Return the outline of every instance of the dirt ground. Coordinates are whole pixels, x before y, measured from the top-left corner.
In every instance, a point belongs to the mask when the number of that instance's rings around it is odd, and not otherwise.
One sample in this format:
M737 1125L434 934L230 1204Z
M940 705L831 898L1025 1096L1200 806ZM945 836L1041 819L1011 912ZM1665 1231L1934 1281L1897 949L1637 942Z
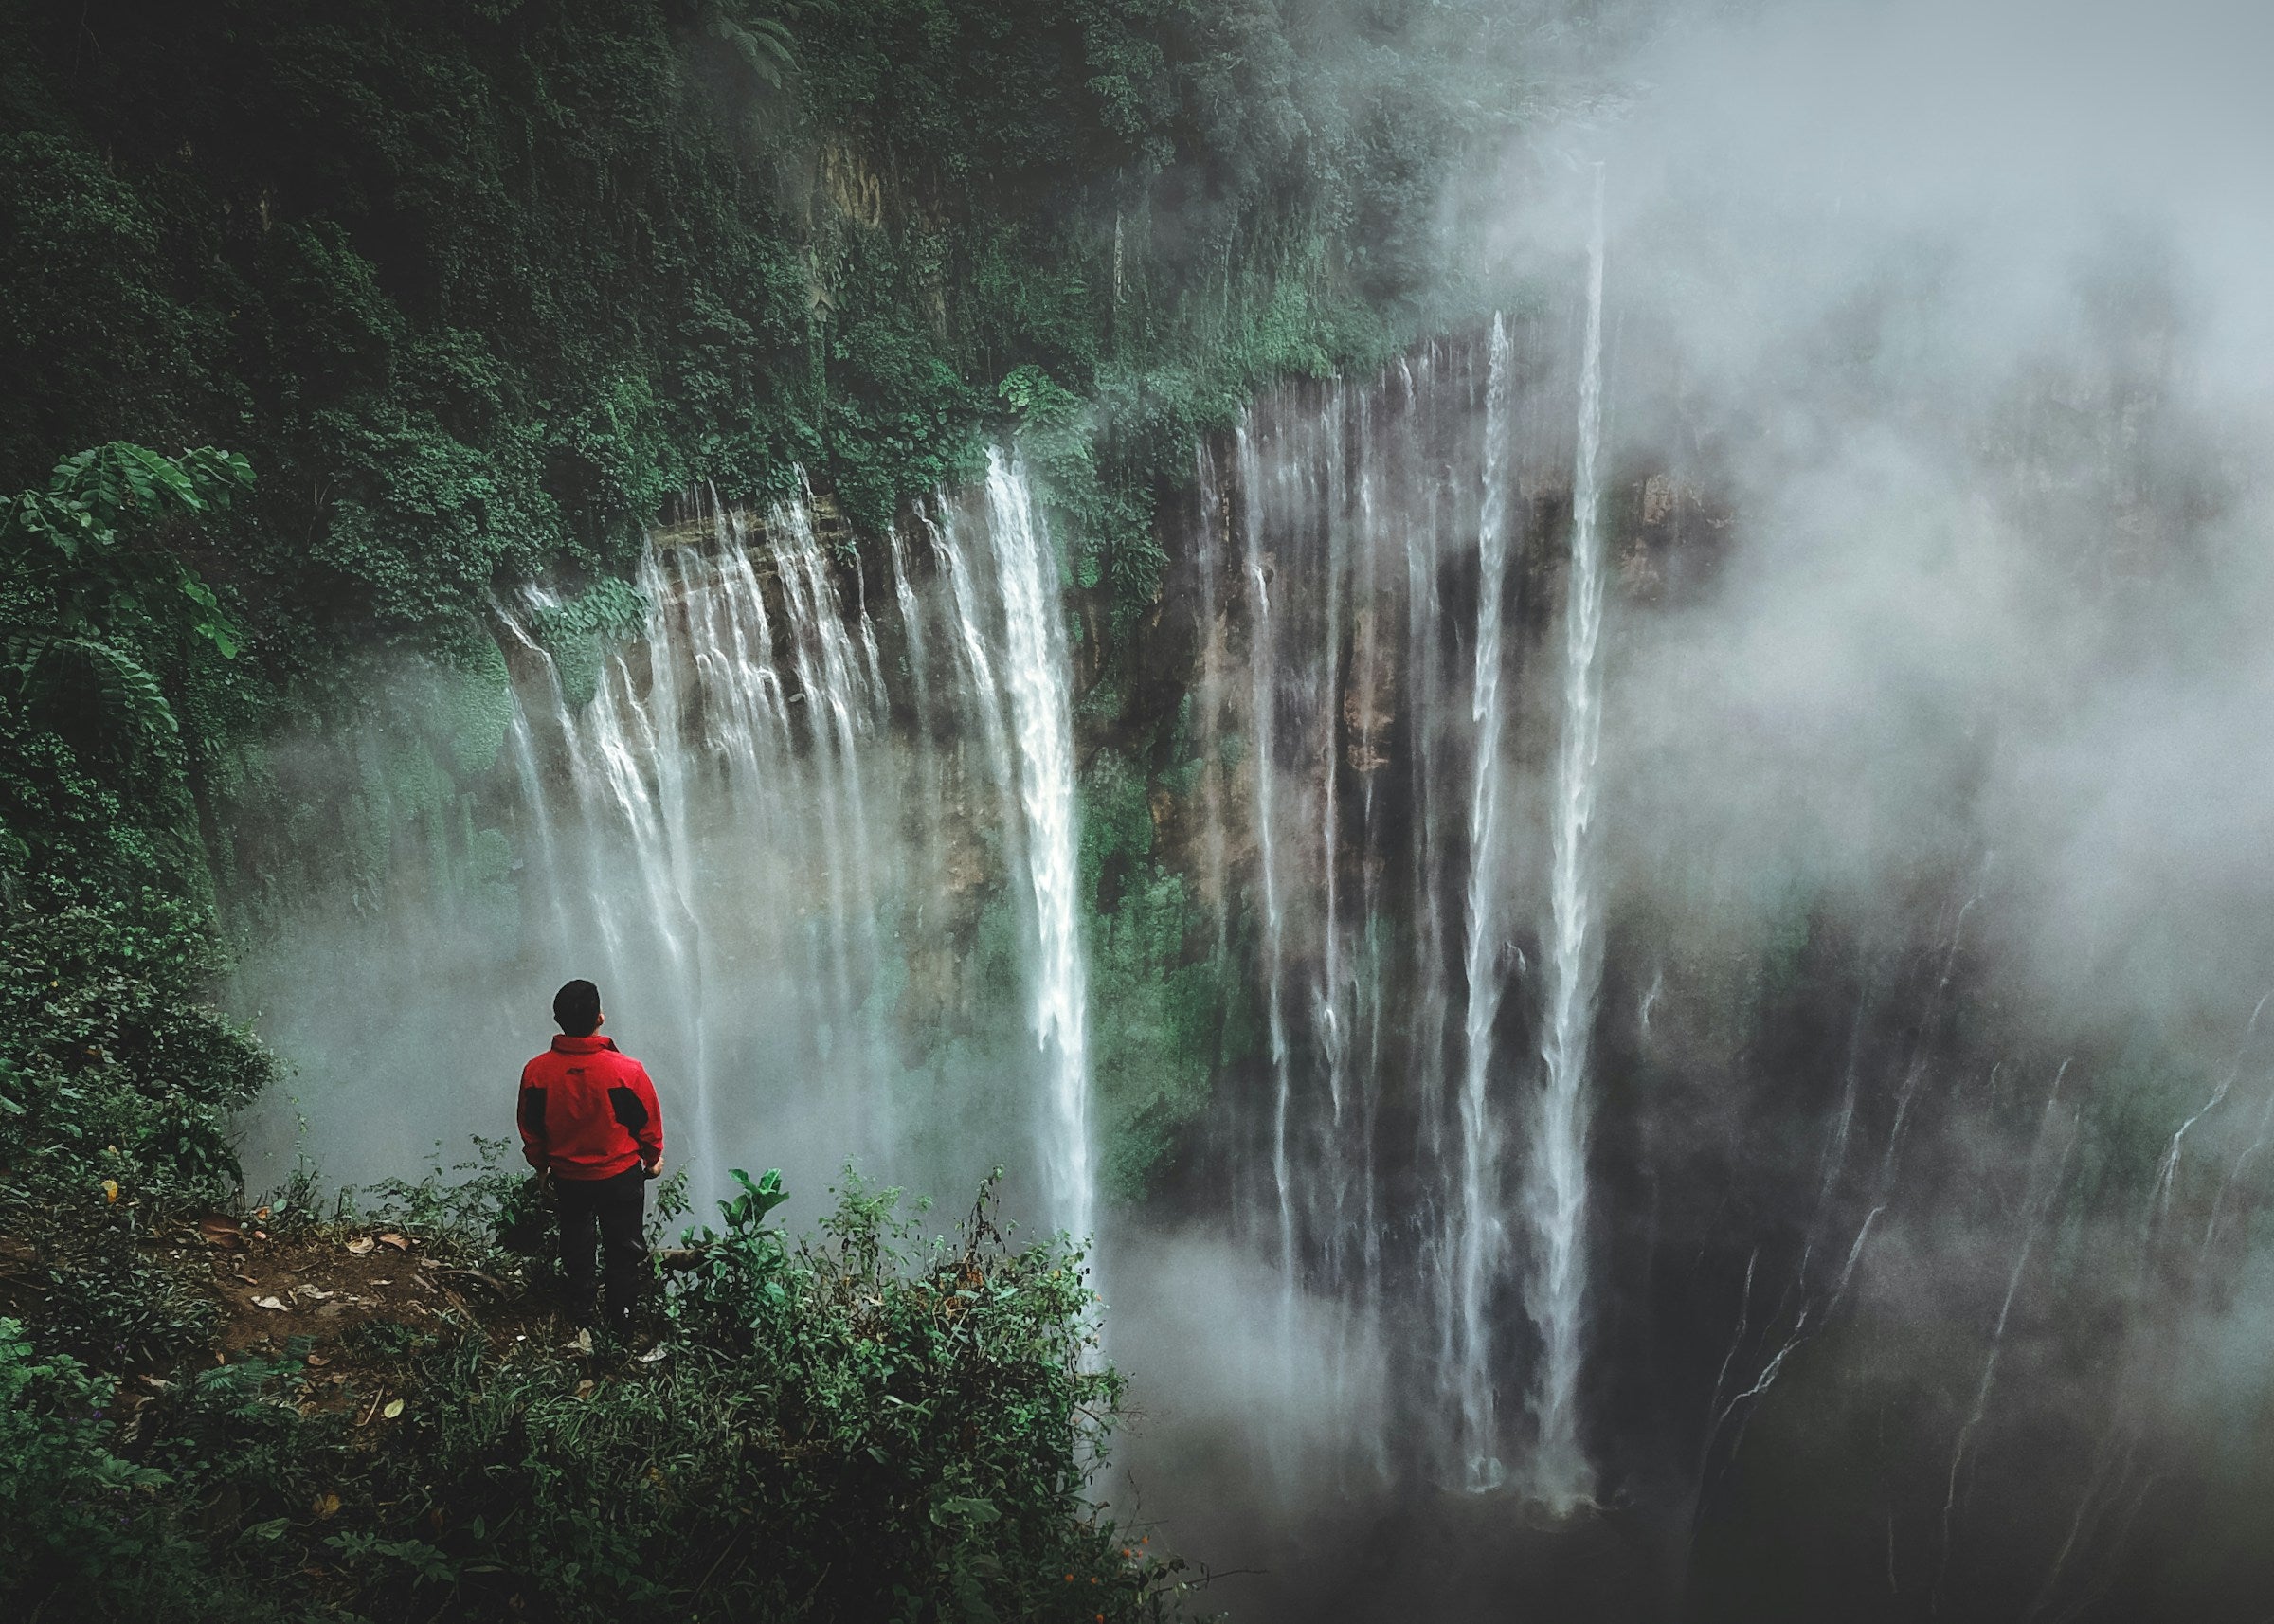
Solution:
M381 1413L388 1398L365 1375L352 1332L381 1322L439 1332L447 1319L475 1323L503 1350L517 1343L568 1344L577 1333L558 1317L550 1300L515 1277L500 1278L433 1254L419 1236L385 1226L358 1226L271 1234L257 1214L242 1219L216 1215L183 1228L161 1244L173 1259L195 1272L198 1253L206 1254L206 1274L221 1318L214 1344L214 1362L280 1356L304 1347L308 1373L303 1411L348 1407Z

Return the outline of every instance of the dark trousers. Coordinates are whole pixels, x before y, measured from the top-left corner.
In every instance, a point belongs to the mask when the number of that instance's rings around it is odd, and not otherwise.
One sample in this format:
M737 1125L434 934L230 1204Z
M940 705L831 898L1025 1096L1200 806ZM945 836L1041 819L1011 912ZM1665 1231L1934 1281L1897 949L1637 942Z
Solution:
M606 1301L611 1317L621 1321L628 1316L642 1285L647 1254L643 1236L645 1175L638 1164L619 1175L598 1180L555 1179L561 1243L561 1260L572 1310L587 1317L595 1306L595 1228L605 1261Z

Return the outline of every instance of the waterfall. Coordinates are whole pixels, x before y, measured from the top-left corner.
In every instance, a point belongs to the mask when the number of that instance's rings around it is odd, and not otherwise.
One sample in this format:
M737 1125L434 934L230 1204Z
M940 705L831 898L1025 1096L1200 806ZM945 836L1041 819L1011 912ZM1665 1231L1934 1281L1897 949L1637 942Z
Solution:
M1386 1472L1410 1456L1444 1482L1486 1489L1515 1471L1504 1411L1524 1343L1507 1322L1519 1303L1539 1321L1541 1484L1559 1504L1583 1491L1575 1424L1585 1028L1596 975L1586 859L1603 586L1595 519L1599 397L1599 291L1591 306L1560 719L1514 701L1528 655L1515 622L1532 508L1566 442L1530 441L1520 378L1551 336L1543 321L1500 316L1481 339L1431 345L1368 381L1295 385L1256 401L1221 448L1200 450L1192 652L1200 677L1182 732L1183 803L1155 801L1156 859L1181 864L1215 913L1184 946L1245 983L1218 996L1214 1087L1241 1128L1219 1137L1236 1231L1275 1266L1281 1378L1329 1415L1385 1418L1350 1456ZM1015 1169L1006 1198L1019 1218L1094 1238L1102 1200L1078 817L1073 659L1057 554L1023 470L998 451L976 487L922 503L874 551L875 622L825 505L804 492L750 515L706 494L690 518L657 531L637 576L650 605L643 639L608 647L591 702L570 711L548 649L567 605L539 592L506 612L520 703L510 758L527 802L525 929L548 967L597 964L616 1031L662 1080L677 1148L700 1167L802 1164L810 1186L851 1146L873 1176L942 1194L998 1162ZM1508 1020L1519 827L1508 784L1543 752L1557 763L1553 897L1542 930L1548 1076L1519 1135ZM1519 1213L1541 1267L1517 1267ZM1271 1447L1269 1470L1299 1472L1300 1453Z
M1097 1224L1088 1092L1087 999L1080 946L1068 654L1050 549L1021 473L998 457L984 496L891 537L892 633L905 660L910 730L894 730L894 681L857 579L819 539L816 500L803 492L752 518L704 493L688 518L653 535L635 577L649 606L642 637L605 649L592 698L572 708L543 628L567 609L558 595L535 588L497 609L517 695L508 739L525 840L525 932L539 979L587 973L602 983L614 1033L649 1061L663 1089L675 1156L698 1169L698 1201L725 1165L790 1163L817 1184L849 1152L869 1175L944 1191L975 1180L992 1162L1031 1165L1020 1141L1036 1144L1047 1186L1035 1199L1051 1222L1086 1237ZM1022 920L1016 949L1028 1060L979 1045L909 1074L899 1005L917 962L952 963L956 948L933 898L973 884ZM935 628L957 671L934 673L926 660ZM974 822L942 818L947 807L992 808ZM999 867L982 857L983 837L998 833ZM941 1067L958 1079L942 1099Z
M896 526L888 536L889 555L901 634L916 710L920 722L929 715L930 699L928 657L922 616L911 581L907 544L902 532ZM915 521L929 532L932 528L924 505L916 504Z
M1024 475L997 451L990 454L986 483L987 525L1005 611L1004 677L1027 832L1026 856L1035 911L1038 954L1033 990L1035 1036L1047 1059L1053 1116L1044 1147L1056 1218L1077 1241L1087 1243L1094 1234L1096 1191L1091 1142L1086 986L1078 918L1074 777L1067 651L1055 567Z
M1538 1431L1534 1490L1552 1507L1566 1510L1591 1493L1594 1480L1579 1435L1578 1392L1585 1306L1586 1164L1589 1110L1585 1092L1593 1012L1603 955L1589 862L1601 720L1599 657L1604 585L1598 524L1604 227L1603 177L1597 167L1586 288L1586 314L1573 496L1572 540L1563 615L1563 702L1556 768L1543 1054L1545 1079L1538 1095L1525 1207L1536 1251L1525 1299L1543 1344L1531 1397Z
M837 1020L821 1027L824 1059L848 1037L878 968L865 785L863 740L881 725L881 696L865 684L845 623L846 617L814 536L809 499L775 507L770 516L774 565L782 592L792 671L804 705L814 747L801 759L812 776L812 802L829 891L828 945L839 998ZM857 619L865 633L868 619L863 609Z
M1244 571L1252 594L1250 649L1254 823L1261 893L1265 1011L1273 1091L1270 1160L1276 1208L1279 1261L1286 1289L1291 1291L1296 1274L1295 1225L1288 1134L1292 1087L1290 1044L1286 1021L1284 987L1285 946L1275 834L1276 643L1262 534L1263 512L1262 463L1250 424L1243 422L1236 431L1236 442L1245 545Z
M1345 1170L1347 1134L1345 1112L1349 1035L1343 1008L1345 964L1340 882L1342 858L1340 783L1344 762L1338 747L1345 706L1335 702L1345 643L1343 618L1348 530L1344 451L1349 441L1343 419L1348 394L1338 388L1322 424L1326 440L1326 454L1314 460L1321 473L1320 508L1326 516L1323 582L1325 602L1316 658L1308 667L1314 689L1310 696L1316 732L1309 748L1319 788L1317 820L1318 861L1324 913L1318 977L1312 999L1314 1032L1325 1065L1328 1110L1324 1140L1328 1214L1324 1229L1325 1276L1328 1287L1340 1287L1347 1231Z
M1471 713L1474 734L1466 907L1464 1065L1459 1100L1459 1224L1455 1245L1456 1390L1471 1487L1489 1487L1500 1479L1489 1304L1501 1262L1503 1233L1498 1174L1502 1144L1490 1096L1492 1030L1500 1003L1498 895L1500 747L1503 720L1500 694L1504 593L1507 557L1507 467L1513 357L1507 327L1496 314L1491 333L1478 539L1479 583Z
M560 974L589 973L600 983L616 1029L641 1044L668 1082L678 1147L697 1146L698 1197L710 1192L731 1076L758 1064L758 1039L733 1014L737 1001L754 1000L796 1029L822 1065L860 1024L859 1007L876 974L859 736L877 722L847 655L852 645L801 501L770 514L764 564L780 587L781 624L773 623L743 525L714 502L702 504L693 529L701 545L650 545L636 576L650 607L643 641L605 654L593 699L573 712L531 626L560 604L540 591L506 617L516 643L538 661L542 680L517 686L516 765L532 822L544 833L530 883L548 895L552 925L536 946ZM773 874L729 869L738 851L798 853L827 902L818 911L783 901ZM853 1144L874 1161L890 1156L875 1111L854 1126ZM533 743L541 735L559 741L550 776ZM791 711L804 713L812 749L799 749ZM745 966L764 963L758 990Z
M1435 344L1365 382L1290 386L1254 404L1232 433L1235 499L1224 537L1200 530L1202 737L1237 740L1236 767L1203 763L1196 859L1240 871L1244 929L1219 917L1219 939L1246 947L1256 1015L1248 1160L1234 1163L1233 1193L1242 1226L1279 1265L1281 1357L1329 1405L1395 1415L1369 1459L1386 1469L1399 1436L1448 1481L1481 1489L1507 1478L1497 1403L1510 1378L1505 1316L1514 1302L1505 1058L1494 1050L1513 931L1508 915L1512 702L1522 488L1547 482L1543 467L1520 468L1517 322L1500 318L1484 341Z
M1419 1123L1417 1154L1422 1189L1433 1207L1444 1208L1448 1196L1443 1176L1449 1139L1445 1102L1451 1005L1445 896L1448 841L1437 821L1442 767L1438 747L1444 609L1437 591L1435 544L1442 521L1443 495L1432 486L1406 499L1417 501L1422 518L1403 526L1406 605L1405 631L1412 737L1404 791L1413 809L1410 874L1415 917L1411 1015L1401 1056L1413 1080ZM1438 1330L1434 1359L1440 1372L1456 1371L1459 1324L1453 1260L1439 1257L1434 1304ZM1400 400L1409 417L1434 403L1424 391L1438 383L1432 357L1424 357L1419 369L1400 363Z

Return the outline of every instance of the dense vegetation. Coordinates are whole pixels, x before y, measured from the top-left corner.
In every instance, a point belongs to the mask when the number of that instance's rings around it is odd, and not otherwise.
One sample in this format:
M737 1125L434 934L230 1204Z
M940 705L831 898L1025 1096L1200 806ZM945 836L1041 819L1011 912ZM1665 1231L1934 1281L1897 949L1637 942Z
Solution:
M1321 370L1381 341L1435 244L1434 163L1458 135L1428 49L1370 50L1336 26L1313 41L1272 5L1130 0L1044 7L912 0L879 6L587 0L561 6L253 4L33 9L9 26L0 272L15 308L0 360L22 386L0 406L0 486L30 483L60 452L108 438L234 443L268 475L248 520L221 538L228 578L255 601L262 665L274 676L321 676L316 630L450 642L501 574L619 563L666 500L707 480L734 495L785 490L799 465L865 531L967 464L974 436L1065 392L1110 406L1084 509L1100 561L1142 589L1152 492L1185 477L1191 435L1273 370ZM1373 32L1393 42L1441 7L1381 5Z
M45 1352L15 1319L0 1317L0 1600L27 1616L67 1606L80 1615L169 1619L375 1617L607 1619L642 1606L688 1618L1134 1619L1175 1615L1183 1587L1143 1535L1120 1531L1088 1497L1121 1392L1112 1373L1089 1368L1092 1303L1078 1257L1041 1244L1009 1252L979 1205L955 1242L912 1247L891 1194L848 1184L819 1245L790 1242L763 1221L779 1190L755 1182L689 1250L658 1308L671 1334L642 1360L624 1347L558 1344L559 1324L517 1302L519 1278L543 1270L501 1252L492 1237L519 1187L495 1174L449 1191L414 1187L388 1241L423 1250L388 1268L472 1283L441 1312L365 1320L316 1354L307 1334L119 1383L117 1360ZM263 1244L372 1249L372 1239L289 1208L263 1209ZM181 1217L147 1200L136 1208L163 1243ZM225 1226L184 1231L194 1253Z

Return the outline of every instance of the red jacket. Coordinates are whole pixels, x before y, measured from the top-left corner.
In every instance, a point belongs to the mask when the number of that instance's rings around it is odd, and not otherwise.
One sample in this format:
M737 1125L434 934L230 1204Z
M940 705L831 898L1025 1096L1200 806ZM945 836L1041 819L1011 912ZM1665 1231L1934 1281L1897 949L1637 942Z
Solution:
M606 1037L554 1037L550 1050L532 1058L523 1069L517 1115L526 1157L532 1168L550 1169L560 1178L584 1181L610 1178L643 1163L651 1169L660 1164L663 1148L661 1114L657 1093L641 1063L621 1054Z

